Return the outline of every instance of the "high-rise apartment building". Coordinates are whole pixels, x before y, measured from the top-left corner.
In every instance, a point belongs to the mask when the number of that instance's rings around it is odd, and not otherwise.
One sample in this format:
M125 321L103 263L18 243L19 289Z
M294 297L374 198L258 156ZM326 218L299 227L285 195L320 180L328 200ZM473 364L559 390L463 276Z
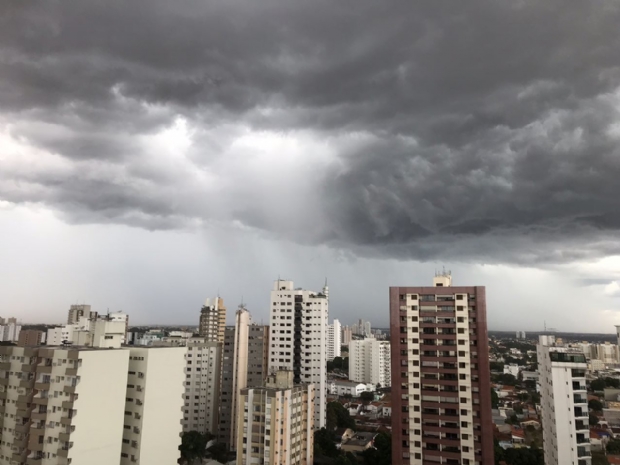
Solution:
M129 356L128 350L101 350L85 348L52 348L0 347L1 360L0 365L0 402L2 413L2 439L0 443L0 463L34 463L43 465L74 464L86 463L96 465L120 464Z
M95 465L176 463L179 454L182 408L184 349L171 348L111 350L79 347L6 347L0 347L0 405L2 428L0 447L0 463L19 463L47 465L62 465L86 463Z
M389 341L380 341L373 338L365 338L367 339L351 340L349 347L349 379L354 381L386 387L391 385L391 349Z
M332 361L336 357L341 357L341 325L338 319L334 319L332 324L328 325L327 330L327 360Z
M371 336L371 323L362 319L359 319L358 322L353 324L352 327L352 333L355 335L364 336L362 337L367 337Z
M352 339L352 330L349 326L346 326L342 327L342 345L348 346L350 343Z
M541 400L541 417L543 428L544 464L549 465L591 465L591 460L588 401L586 387L586 375L587 365L585 356L580 349L557 346L554 336L540 335L537 351Z
M237 445L237 465L267 464L274 465L313 465L313 448L314 386L310 384L297 385L293 382L294 374L290 372L279 371L275 375L270 375L264 387L249 387L241 390L240 401L238 412Z
M19 336L21 332L21 325L17 324L14 322L10 322L0 326L0 341L5 342L16 342L19 340Z
M120 465L140 464L144 465L177 463L179 456L180 437L182 430L181 419L185 377L184 369L186 349L182 347L155 347L151 348L129 348L129 358L126 400L124 414L123 440Z
M25 330L20 332L18 340L17 345L22 347L37 346L41 344L43 340L45 334L43 331L35 330Z
M199 324L199 335L207 340L221 342L223 343L224 339L224 331L226 324L226 308L223 299L220 297L216 297L211 303L211 299L207 299L201 310Z
M241 305L236 313L235 326L227 326L225 332L222 374L222 390L220 398L220 410L218 440L230 449L234 450L236 446L236 428L240 389L247 387L258 387L263 385L267 375L269 339L269 326L252 324L250 313Z
M99 316L95 312L90 312L88 316L80 316L76 323L48 329L47 332L47 345L56 346L68 343L78 346L82 346L106 348L119 348L126 343L126 333L128 321L128 315L122 312L117 312Z
M394 401L392 412L393 464L449 463L475 465L492 464L494 459L493 430L491 410L485 287L452 287L451 275L441 274L435 277L433 287L391 287L389 291L390 299L390 324L392 357L392 397Z
M97 312L91 312L91 305L79 304L77 305L71 305L68 313L67 324L72 325L77 324L79 320L83 318L87 319L97 318L98 315Z
M215 341L211 341L201 337L189 339L187 344L186 363L185 398L183 421L183 431L196 431L215 434L217 430L222 368L222 343Z
M328 290L325 286L322 292L316 292L300 289L295 289L293 281L277 280L271 293L269 369L270 375L281 370L293 372L294 384L313 383L316 390L314 416L314 426L318 428L325 427L327 386L326 382L328 305Z

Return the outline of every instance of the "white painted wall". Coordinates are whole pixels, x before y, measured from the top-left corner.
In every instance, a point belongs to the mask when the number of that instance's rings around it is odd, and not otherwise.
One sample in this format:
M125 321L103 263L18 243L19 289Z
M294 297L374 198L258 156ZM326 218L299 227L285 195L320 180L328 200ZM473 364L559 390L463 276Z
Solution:
M128 350L84 350L79 353L82 363L77 372L79 379L76 389L77 399L74 404L76 412L72 423L76 429L69 438L73 445L68 454L73 464L104 465L119 464L123 433L124 412L129 354Z

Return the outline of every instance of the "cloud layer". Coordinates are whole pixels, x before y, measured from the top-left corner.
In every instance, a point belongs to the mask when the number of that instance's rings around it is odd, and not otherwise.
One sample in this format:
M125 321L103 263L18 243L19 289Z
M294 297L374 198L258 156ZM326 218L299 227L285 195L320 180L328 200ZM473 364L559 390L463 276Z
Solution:
M55 209L69 222L126 224L148 229L187 229L222 222L302 243L324 244L367 256L425 259L442 258L523 263L565 262L620 252L616 236L620 226L617 203L620 194L620 75L620 4L614 1L587 2L533 1L406 2L243 0L111 1L71 3L58 1L12 3L1 8L0 25L0 200L16 203L39 203Z

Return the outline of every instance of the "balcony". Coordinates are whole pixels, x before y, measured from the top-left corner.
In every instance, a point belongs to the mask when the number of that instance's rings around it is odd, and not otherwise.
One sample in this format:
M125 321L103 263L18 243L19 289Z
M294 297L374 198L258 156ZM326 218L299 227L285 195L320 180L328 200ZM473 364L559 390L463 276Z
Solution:
M588 413L587 409L585 410L584 410L581 408L578 407L574 409L574 413L576 418L588 417Z
M590 450L584 447L578 447L577 449L577 453L578 457L590 457L591 455L591 454Z
M61 417L60 423L65 426L70 426L72 423L72 418L68 417L63 417L62 419Z
M35 382L34 385L34 389L40 391L42 391L49 390L50 386L50 383L48 382Z
M590 442L589 437L590 436L586 437L585 435L581 434L577 434L576 436L576 440L577 444L583 444L588 443Z
M0 362L0 370L10 370L11 366L11 363L9 362Z
M574 404L587 404L587 399L585 396L579 395L573 395L573 400Z
M63 389L64 392L67 393L74 394L76 390L76 386L64 386Z
M32 373L36 371L36 365L26 364L22 364L21 369L22 372L27 373Z
M9 382L8 378L0 378L0 385L4 386L8 386Z
M20 433L28 433L30 428L31 423L29 422L25 422L27 423L17 424L15 427L15 432Z

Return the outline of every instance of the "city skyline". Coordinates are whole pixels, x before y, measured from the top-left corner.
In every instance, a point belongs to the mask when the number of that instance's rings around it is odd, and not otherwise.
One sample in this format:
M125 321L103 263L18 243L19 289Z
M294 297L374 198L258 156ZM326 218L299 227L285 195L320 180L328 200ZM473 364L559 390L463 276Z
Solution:
M257 317L266 319L268 284L279 275L315 289L327 276L333 289L333 317L346 321L350 313L381 327L386 318L385 298L389 285L420 281L435 269L450 268L460 281L482 283L489 291L489 329L509 329L526 320L525 331L541 328L544 320L556 329L598 331L620 323L620 246L616 199L619 195L620 85L617 70L620 6L612 0L567 6L558 0L507 2L476 0L447 7L431 2L390 5L360 0L352 8L324 0L309 5L270 0L263 6L248 0L180 2L98 0L74 6L59 2L17 3L5 11L8 19L0 32L2 64L0 95L0 282L0 309L33 323L78 301L133 314L135 323L191 321L196 304L218 291L232 304L244 299ZM503 293L520 293L513 299L503 299Z

